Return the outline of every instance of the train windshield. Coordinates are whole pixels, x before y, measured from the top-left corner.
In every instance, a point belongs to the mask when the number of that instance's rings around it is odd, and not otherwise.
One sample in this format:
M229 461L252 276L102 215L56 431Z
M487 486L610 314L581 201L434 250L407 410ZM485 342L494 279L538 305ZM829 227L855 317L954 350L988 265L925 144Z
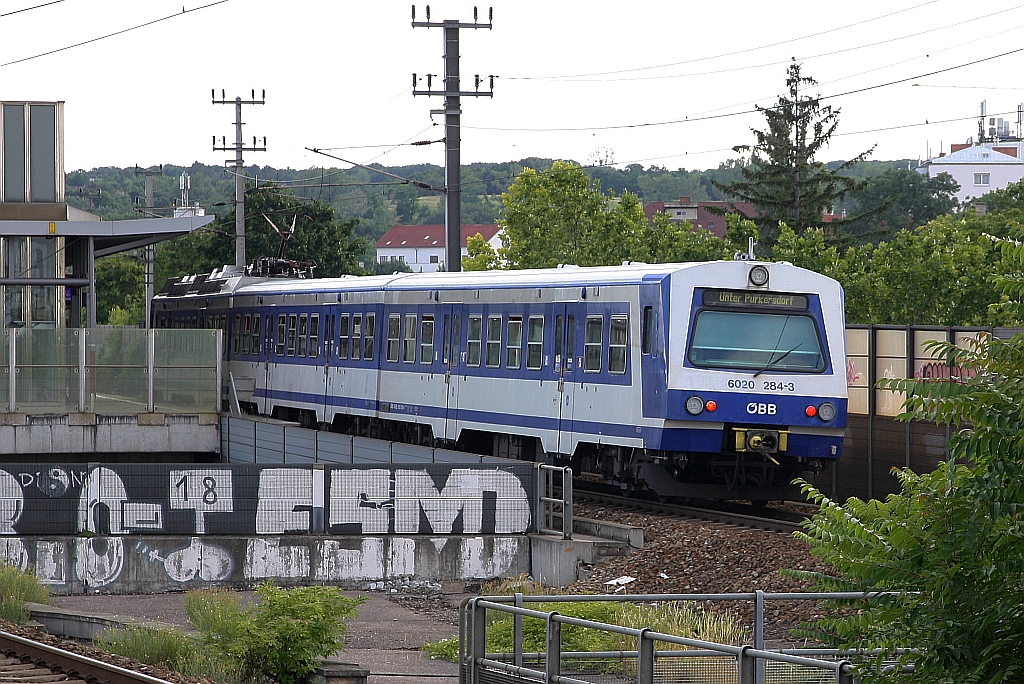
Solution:
M815 373L825 371L826 363L814 319L805 315L774 313L721 311L706 309L698 312L689 355L690 361L694 366L761 371L774 371Z

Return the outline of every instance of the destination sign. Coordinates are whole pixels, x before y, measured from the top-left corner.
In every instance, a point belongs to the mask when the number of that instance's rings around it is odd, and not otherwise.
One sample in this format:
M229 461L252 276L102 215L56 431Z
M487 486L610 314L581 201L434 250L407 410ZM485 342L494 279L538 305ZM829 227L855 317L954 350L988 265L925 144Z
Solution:
M804 311L808 310L808 297L804 295L758 291L706 290L703 293L703 306L750 309L765 308Z

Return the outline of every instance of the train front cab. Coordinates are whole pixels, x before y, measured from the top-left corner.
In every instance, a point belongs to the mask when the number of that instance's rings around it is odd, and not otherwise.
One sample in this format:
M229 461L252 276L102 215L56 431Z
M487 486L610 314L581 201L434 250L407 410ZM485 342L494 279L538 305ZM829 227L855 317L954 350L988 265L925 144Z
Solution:
M701 268L678 272L658 285L641 287L641 318L651 317L651 340L641 339L644 416L662 418L661 429L651 431L645 458L639 464L636 480L661 497L727 498L761 501L799 497L797 488L790 484L795 476L812 477L841 456L846 414L845 347L841 289L833 280L787 264L762 264L770 276L763 287L752 284L750 262L718 262L714 280L701 273ZM670 311L670 301L683 311Z

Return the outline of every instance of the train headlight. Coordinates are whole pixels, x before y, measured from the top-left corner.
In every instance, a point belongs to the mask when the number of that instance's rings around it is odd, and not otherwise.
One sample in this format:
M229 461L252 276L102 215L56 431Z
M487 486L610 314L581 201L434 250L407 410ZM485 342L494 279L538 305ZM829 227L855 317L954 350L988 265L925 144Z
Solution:
M704 402L699 396L692 396L687 399L685 406L688 413L695 416L700 414L704 409Z
M750 269L748 275L748 279L750 283L756 286L763 286L767 284L769 279L769 273L767 268L762 265L757 265Z
M717 407L717 403L713 400L708 400L705 404L705 408L708 412L712 412L716 411Z
M818 417L824 422L831 422L837 416L837 410L834 404L830 402L824 402L818 406Z

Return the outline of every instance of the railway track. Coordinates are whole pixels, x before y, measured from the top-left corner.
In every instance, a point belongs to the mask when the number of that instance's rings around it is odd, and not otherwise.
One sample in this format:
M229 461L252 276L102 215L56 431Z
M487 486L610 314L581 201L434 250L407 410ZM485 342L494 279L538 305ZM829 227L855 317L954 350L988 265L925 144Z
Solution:
M0 684L37 684L50 683L73 684L170 684L164 680L147 675L5 632L0 631Z
M736 504L724 504L719 507L709 508L630 498L579 488L574 484L573 498L577 501L597 503L614 506L625 509L650 512L666 515L789 533L802 529L801 523L810 516L792 511L758 508Z

